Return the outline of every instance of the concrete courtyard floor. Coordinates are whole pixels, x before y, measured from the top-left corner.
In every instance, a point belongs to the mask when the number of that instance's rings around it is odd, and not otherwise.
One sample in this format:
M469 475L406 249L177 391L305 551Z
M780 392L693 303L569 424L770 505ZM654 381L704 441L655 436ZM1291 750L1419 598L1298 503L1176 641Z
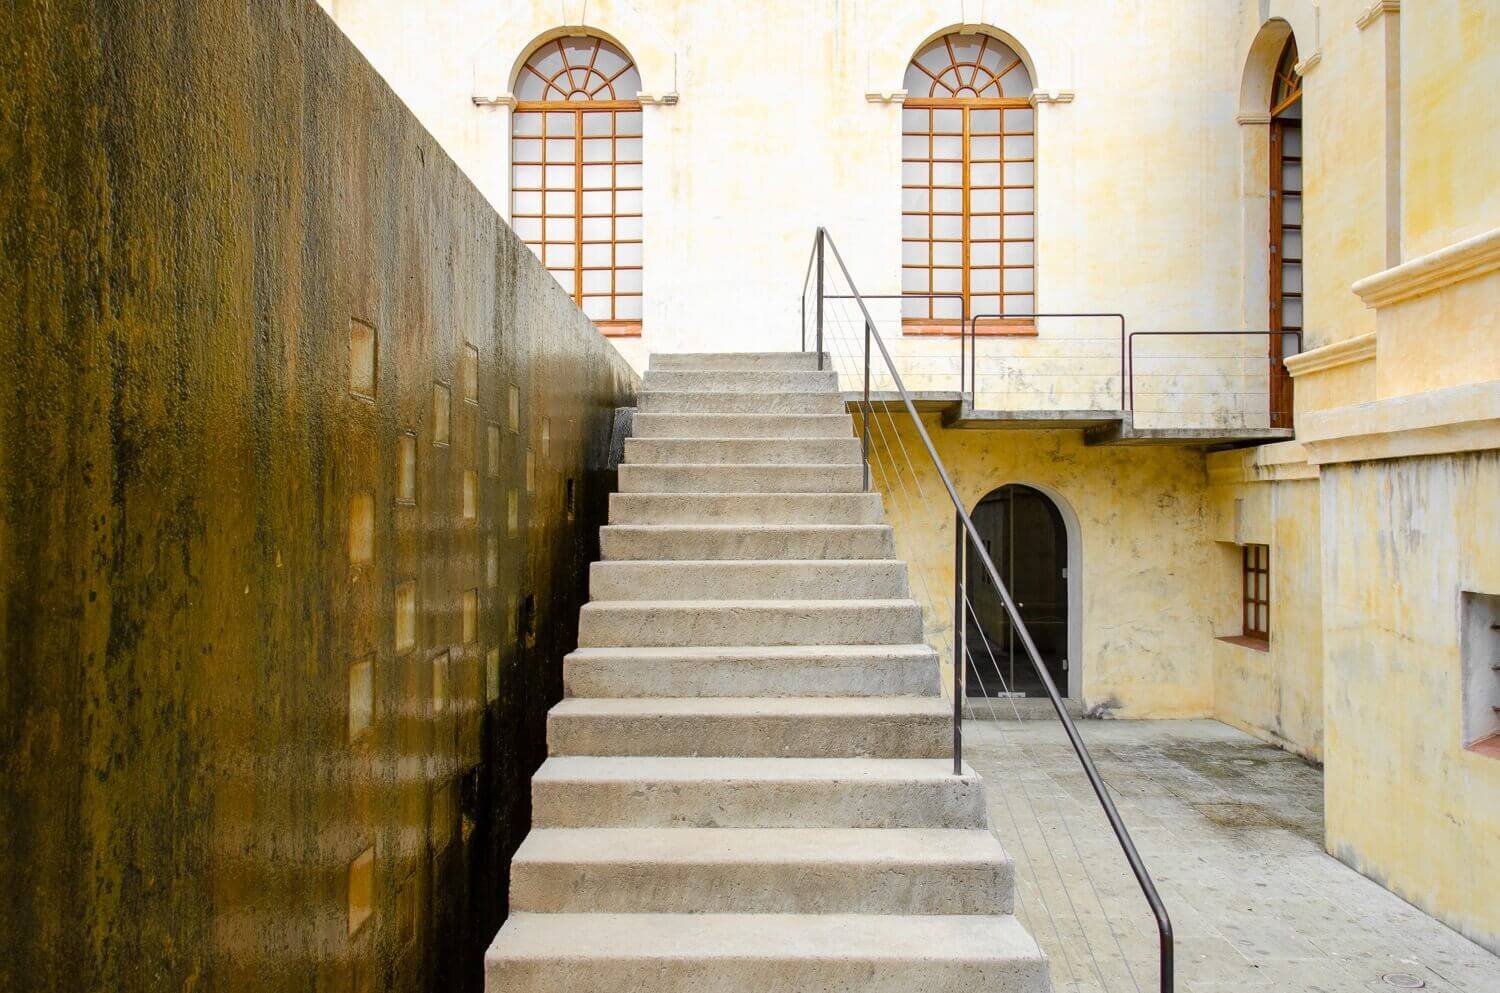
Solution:
M1324 853L1321 772L1316 766L1215 721L1079 721L1079 726L1163 896L1177 934L1176 989L1185 993L1274 990L1295 993L1363 993L1418 988L1444 993L1500 992L1500 959ZM1018 912L1051 959L1056 993L1155 991L1158 987L1155 924L1058 723L1051 719L1024 722L976 720L965 723L965 758L986 778L992 824L1017 862Z

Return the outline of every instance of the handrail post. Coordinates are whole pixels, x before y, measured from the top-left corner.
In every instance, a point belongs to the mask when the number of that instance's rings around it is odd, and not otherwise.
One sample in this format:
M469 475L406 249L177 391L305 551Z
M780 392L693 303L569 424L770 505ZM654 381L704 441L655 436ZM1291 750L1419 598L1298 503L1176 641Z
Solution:
M824 245L825 233L821 226L817 232L815 247L816 264L816 286L817 302L816 325L817 369L823 371L824 341Z
M870 412L871 343L872 326L868 318L865 323L864 358L864 402L862 416L862 444L863 488L867 493L870 489L870 467L869 460L870 432L869 428Z
M955 552L954 633L953 637L954 649L952 690L953 704L952 728L953 738L953 772L955 776L962 776L962 703L964 691L964 679L967 654L964 609L966 602L966 557L967 535L960 511L955 510Z

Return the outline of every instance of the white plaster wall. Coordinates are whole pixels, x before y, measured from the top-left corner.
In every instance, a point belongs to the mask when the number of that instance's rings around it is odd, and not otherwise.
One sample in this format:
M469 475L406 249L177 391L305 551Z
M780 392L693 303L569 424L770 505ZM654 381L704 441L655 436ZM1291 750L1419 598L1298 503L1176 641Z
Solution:
M651 351L797 348L800 286L815 225L828 225L864 293L899 290L899 103L871 102L866 94L898 90L909 58L927 38L968 24L1011 37L1029 61L1041 92L1072 91L1073 101L1038 105L1037 305L1040 310L1122 311L1134 330L1232 329L1244 326L1244 226L1240 196L1241 4L1074 0L1037 4L870 0L698 0L572 0L494 4L470 0L329 0L340 24L503 213L507 212L508 109L473 104L507 92L516 64L536 38L570 24L615 38L636 58L648 95L679 94L677 105L646 107L645 331L642 341L620 343L637 364ZM996 407L1117 408L1117 332L1107 322L1043 323L1039 339L984 342ZM957 340L902 338L888 308L878 313L884 333L922 388L957 388ZM1237 363L1199 362L1184 371L1219 374L1232 393L1265 388ZM1249 339L1242 354L1263 356L1263 340ZM1213 401L1204 400L1204 417L1221 420Z

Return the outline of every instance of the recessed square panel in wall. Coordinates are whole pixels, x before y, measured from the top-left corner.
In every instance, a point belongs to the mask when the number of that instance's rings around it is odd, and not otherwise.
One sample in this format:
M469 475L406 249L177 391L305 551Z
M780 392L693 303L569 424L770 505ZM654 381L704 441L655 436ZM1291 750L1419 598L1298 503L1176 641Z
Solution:
M473 344L466 344L462 351L462 362L461 377L463 393L463 399L468 402L477 403L478 397L478 381L479 359L478 349Z
M495 587L498 582L498 538L492 534L487 537L486 546L486 581L488 586Z
M372 845L363 851L349 864L346 875L348 934L353 936L373 913L374 887L373 883L374 865L374 849Z
M491 423L487 426L486 474L492 478L498 478L500 474L501 440L501 430L499 424Z
M535 461L533 449L528 448L526 453L525 464L525 475L526 489L529 494L535 491Z
M478 589L469 589L462 594L462 643L471 644L478 640Z
M448 652L444 651L436 655L432 660L431 681L431 704L432 712L435 716L443 713L447 710L449 665L450 657Z
M510 432L514 434L519 432L519 418L520 398L519 389L514 383L509 386L508 405L508 424Z
M513 535L517 533L519 521L519 498L518 491L514 488L510 488L507 497L507 532Z
M348 671L347 701L348 721L348 740L352 743L361 738L372 727L374 712L374 658L373 654L351 664Z
M543 420L541 431L541 446L542 456L545 460L550 457L551 434L550 427L550 417Z
M488 650L486 657L486 699L490 702L498 701L500 676L499 657L499 647L493 647Z
M416 501L417 454L417 439L415 433L405 432L398 436L396 495L397 504L414 505Z
M394 601L394 648L397 653L408 651L414 647L416 638L416 585L414 581L407 581L396 586Z
M477 474L472 470L464 470L462 477L462 487L461 508L463 521L474 521L477 516L478 487Z
M374 494L365 490L352 495L350 499L348 530L348 550L351 563L358 565L367 564L373 560L374 532Z
M375 398L377 383L377 360L376 333L372 326L358 320L351 320L349 338L349 387L352 394L369 399Z
M434 383L432 412L433 416L433 444L444 446L449 445L451 430L451 396L449 387L442 383Z

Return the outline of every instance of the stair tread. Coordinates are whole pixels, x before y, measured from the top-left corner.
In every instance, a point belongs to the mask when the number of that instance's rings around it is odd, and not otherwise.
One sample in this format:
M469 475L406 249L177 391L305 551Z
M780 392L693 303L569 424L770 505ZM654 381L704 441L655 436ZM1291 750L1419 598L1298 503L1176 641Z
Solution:
M795 660L809 657L858 660L874 657L935 659L936 651L927 644L899 645L878 644L837 646L825 645L790 646L697 646L585 647L576 649L566 657L584 660L647 657L666 659L739 658L746 660Z
M554 705L550 712L555 717L582 717L597 716L659 718L680 716L739 717L767 715L789 715L803 717L830 716L930 716L946 720L951 718L951 706L940 697L912 697L656 697L566 698Z
M986 828L649 828L584 827L580 828L539 828L532 830L512 859L517 863L565 863L574 865L648 862L670 864L775 864L842 863L852 865L886 863L951 865L957 863L993 864L1010 861L998 839Z
M913 758L739 756L735 757L666 756L549 756L533 776L533 782L558 783L571 781L626 782L645 780L656 782L883 782L898 783L920 781L937 783L977 781L978 777L966 763L963 776L954 776L951 759Z
M898 961L902 960L995 962L1040 961L1043 953L1012 915L752 914L719 914L519 913L512 915L491 946L487 959L635 960L673 960L727 957L765 961L835 959Z

